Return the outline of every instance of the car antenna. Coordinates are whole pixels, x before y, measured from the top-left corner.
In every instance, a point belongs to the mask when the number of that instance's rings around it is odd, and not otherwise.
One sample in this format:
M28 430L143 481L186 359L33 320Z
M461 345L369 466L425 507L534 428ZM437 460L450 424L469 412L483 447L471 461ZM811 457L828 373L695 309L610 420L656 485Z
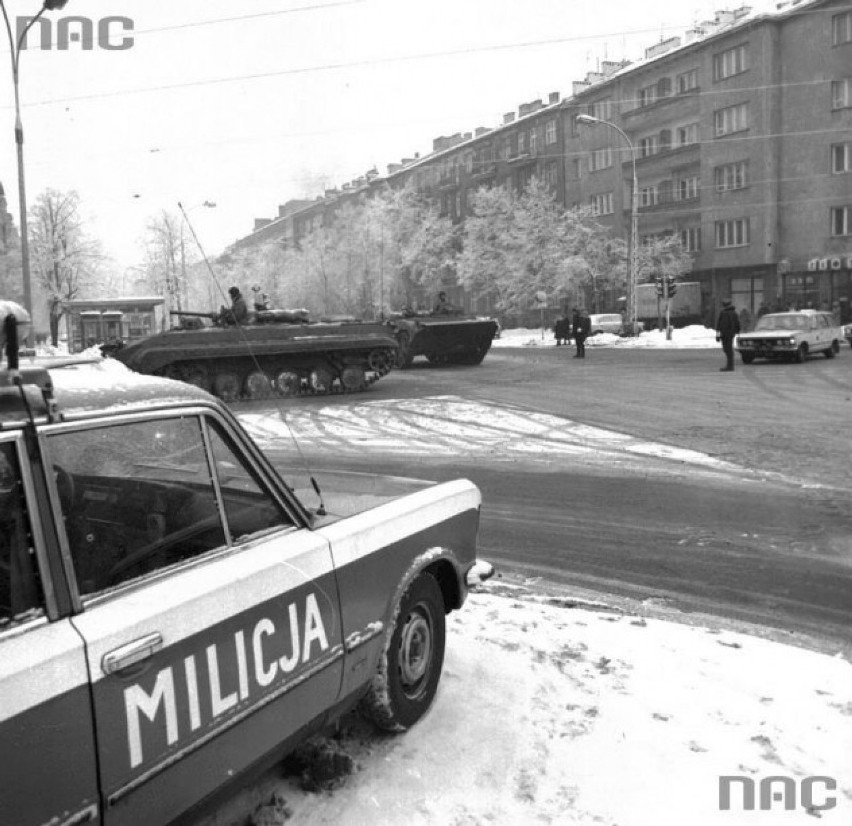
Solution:
M303 466L308 473L310 482L320 501L315 513L319 516L325 516L327 513L324 502L324 498L307 459L283 409L280 400L276 400L280 417L287 427L289 433ZM178 201L178 206L204 261L212 280L223 300L225 300L225 291L214 271L207 255L183 206L182 202ZM251 343L246 335L242 325L234 318L237 328L256 367L260 370L260 365L254 353Z

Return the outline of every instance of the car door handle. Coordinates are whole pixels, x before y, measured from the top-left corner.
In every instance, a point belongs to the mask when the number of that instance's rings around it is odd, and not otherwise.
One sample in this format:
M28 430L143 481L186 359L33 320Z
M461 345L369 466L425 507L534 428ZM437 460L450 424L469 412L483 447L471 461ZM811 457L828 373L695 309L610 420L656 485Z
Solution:
M105 654L102 659L102 670L107 675L115 674L152 656L163 648L163 637L158 631L128 643Z

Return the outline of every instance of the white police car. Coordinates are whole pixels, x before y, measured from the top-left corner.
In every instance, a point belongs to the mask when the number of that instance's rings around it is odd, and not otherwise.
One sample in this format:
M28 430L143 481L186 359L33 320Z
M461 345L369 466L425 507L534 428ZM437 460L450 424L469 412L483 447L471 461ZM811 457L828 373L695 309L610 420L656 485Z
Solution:
M166 824L192 811L222 785L315 732L358 702L384 728L402 731L420 719L435 695L444 654L445 612L461 607L470 584L489 574L492 568L475 557L481 495L473 484L463 480L428 487L345 517L308 511L221 402L188 384L133 374L115 361L19 371L12 351L9 368L0 374L0 824Z

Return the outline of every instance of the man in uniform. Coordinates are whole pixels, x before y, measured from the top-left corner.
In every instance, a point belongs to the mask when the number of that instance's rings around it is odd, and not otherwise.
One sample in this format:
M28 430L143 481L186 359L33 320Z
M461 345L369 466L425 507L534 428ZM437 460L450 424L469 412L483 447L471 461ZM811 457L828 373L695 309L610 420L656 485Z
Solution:
M719 315L716 327L716 341L721 342L726 358L726 366L719 370L723 372L734 371L734 359L733 342L735 337L740 331L740 322L731 300L723 300L722 309Z
M453 311L453 307L450 301L448 300L445 292L441 291L438 295L438 300L433 310L433 314L438 315L450 315Z
M591 331L591 323L586 309L576 311L573 320L573 335L576 346L576 353L574 358L585 358L585 341Z
M225 324L230 325L245 325L248 321L248 308L246 303L239 290L236 286L232 286L228 291L232 301L231 310L222 309L221 316Z

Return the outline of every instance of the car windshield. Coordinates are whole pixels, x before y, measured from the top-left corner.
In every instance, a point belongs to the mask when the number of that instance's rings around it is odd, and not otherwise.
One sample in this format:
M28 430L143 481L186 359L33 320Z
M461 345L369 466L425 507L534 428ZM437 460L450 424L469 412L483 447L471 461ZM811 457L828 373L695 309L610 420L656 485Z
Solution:
M755 328L756 331L766 331L783 330L787 331L807 329L809 327L807 318L803 315L796 314L794 315L767 315L759 319Z

